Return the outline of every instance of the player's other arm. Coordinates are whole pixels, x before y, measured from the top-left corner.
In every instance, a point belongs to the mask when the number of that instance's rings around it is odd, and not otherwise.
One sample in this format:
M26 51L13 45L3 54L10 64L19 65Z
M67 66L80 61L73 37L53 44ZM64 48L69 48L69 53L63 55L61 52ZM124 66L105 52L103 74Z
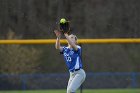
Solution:
M73 42L72 41L68 35L69 34L65 33L64 34L68 42L72 47L72 49L73 47L75 51L76 50L77 52L78 48L77 45Z
M59 31L55 30L54 31L56 35L57 39L56 38L55 48L60 50L61 52L62 50L62 48L60 44L60 37L61 35Z

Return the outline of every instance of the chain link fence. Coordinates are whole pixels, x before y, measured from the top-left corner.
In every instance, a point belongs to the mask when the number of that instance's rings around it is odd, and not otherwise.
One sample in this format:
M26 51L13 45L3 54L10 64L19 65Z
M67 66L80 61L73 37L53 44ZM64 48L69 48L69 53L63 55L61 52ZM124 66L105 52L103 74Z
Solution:
M41 89L66 89L67 85L67 82L69 78L69 74L65 73L58 73L54 74L55 73L51 74L28 74L14 75L6 74L0 75L0 90L24 90ZM97 73L87 73L87 77L83 85L83 89L90 89L107 88L140 88L140 73L130 72L132 73L114 72L116 73L106 72L101 72Z

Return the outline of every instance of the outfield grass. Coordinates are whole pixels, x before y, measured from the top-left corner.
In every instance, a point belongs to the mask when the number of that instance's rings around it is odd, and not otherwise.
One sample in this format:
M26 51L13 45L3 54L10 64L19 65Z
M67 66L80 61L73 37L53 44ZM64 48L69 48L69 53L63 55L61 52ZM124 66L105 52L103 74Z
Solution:
M92 89L94 90L88 89L89 90L86 89L82 91L84 92L82 93L140 93L140 89ZM66 90L29 90L27 91L0 91L0 93L66 93ZM80 93L78 90L76 93Z

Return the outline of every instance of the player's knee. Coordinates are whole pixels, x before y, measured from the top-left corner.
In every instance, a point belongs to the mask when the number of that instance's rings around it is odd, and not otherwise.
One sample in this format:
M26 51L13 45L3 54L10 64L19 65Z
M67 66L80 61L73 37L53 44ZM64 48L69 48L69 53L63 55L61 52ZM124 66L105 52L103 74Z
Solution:
M70 88L67 89L67 93L75 93L76 90L75 89L70 87Z

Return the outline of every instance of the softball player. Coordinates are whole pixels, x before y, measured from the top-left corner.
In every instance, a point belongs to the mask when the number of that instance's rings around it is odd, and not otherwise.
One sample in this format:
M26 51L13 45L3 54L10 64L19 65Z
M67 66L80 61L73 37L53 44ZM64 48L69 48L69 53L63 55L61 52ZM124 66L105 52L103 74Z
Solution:
M64 33L65 38L67 39L68 45L69 46L61 46L60 43L60 37L61 35L59 31L56 30L54 31L57 37L56 43L55 45L56 49L59 49L62 54L63 54L65 62L69 70L70 74L70 76L67 87L67 93L75 93L76 91L84 81L86 76L85 72L82 68L81 52L81 47L77 45L77 39L76 35L72 35L74 34L69 35L66 33Z

